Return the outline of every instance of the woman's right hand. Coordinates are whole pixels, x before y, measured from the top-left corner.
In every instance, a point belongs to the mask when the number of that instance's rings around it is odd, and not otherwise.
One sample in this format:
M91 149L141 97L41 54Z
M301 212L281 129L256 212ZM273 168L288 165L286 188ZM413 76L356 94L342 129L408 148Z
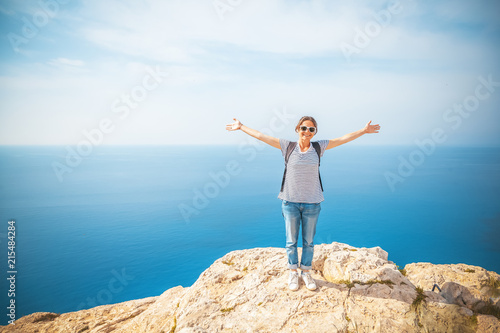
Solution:
M232 119L235 121L235 122L231 124L227 124L226 126L226 130L231 131L240 130L242 125L240 121L235 118Z
M240 121L233 117L234 123L226 125L226 130L231 131L240 130L240 129L245 133L274 147L280 149L280 144L279 139L269 136L247 126L246 125L244 129L242 129L242 125Z

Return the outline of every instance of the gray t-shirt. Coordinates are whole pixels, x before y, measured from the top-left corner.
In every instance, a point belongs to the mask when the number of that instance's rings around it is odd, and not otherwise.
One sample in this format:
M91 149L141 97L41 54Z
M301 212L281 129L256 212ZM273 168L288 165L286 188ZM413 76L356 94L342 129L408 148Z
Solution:
M317 153L312 144L306 152L301 152L298 143L290 155L287 167L287 171L283 191L279 193L278 198L286 201L302 203L318 203L324 201L324 197L321 188L319 177L319 159ZM284 139L280 139L280 145L283 157L285 156L288 145L290 141ZM330 140L318 140L320 147L322 157Z

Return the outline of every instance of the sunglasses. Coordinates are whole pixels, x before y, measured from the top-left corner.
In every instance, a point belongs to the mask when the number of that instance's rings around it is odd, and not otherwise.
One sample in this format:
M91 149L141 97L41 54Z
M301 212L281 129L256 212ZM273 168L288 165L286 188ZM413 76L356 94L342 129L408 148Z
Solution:
M316 132L316 128L314 127L300 126L300 130L303 132L304 132L308 130L309 130L310 133L314 133Z

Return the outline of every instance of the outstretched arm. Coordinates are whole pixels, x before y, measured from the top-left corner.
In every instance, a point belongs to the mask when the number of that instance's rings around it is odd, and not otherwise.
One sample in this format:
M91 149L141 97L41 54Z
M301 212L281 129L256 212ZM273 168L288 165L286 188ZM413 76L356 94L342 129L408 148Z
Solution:
M380 124L372 125L370 120L363 129L350 133L338 138L329 141L329 143L326 149L330 149L341 145L356 139L367 133L378 133L380 129Z
M276 148L281 149L279 141L279 139L262 133L254 129L252 129L242 124L241 123L240 121L235 118L232 119L236 122L231 124L227 124L226 126L226 130L230 131L241 130L247 134L272 146Z

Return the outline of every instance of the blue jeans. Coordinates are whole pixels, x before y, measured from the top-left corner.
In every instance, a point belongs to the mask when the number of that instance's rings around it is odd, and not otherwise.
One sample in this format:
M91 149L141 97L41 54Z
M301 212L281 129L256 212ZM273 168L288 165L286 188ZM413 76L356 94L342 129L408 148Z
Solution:
M286 249L288 260L288 267L291 269L295 269L299 268L298 261L297 245L300 225L302 222L302 254L300 268L304 270L308 270L311 269L314 250L314 245L313 240L315 235L317 222L321 208L320 203L311 204L305 203L297 203L284 200L282 202L282 213L285 219L286 233Z

